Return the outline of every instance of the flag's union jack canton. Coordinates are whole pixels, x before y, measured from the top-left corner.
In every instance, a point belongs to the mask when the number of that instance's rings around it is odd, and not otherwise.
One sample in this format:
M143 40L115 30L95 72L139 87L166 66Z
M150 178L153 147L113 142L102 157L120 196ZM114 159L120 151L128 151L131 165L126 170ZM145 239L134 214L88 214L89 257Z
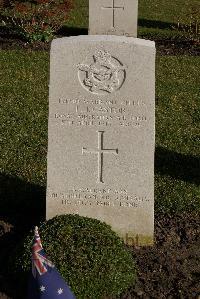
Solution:
M39 234L38 233L38 229L36 226L35 231L34 241L32 249L32 272L29 284L28 293L28 299L75 299L75 297L66 283L60 275L51 261L47 258L42 246Z

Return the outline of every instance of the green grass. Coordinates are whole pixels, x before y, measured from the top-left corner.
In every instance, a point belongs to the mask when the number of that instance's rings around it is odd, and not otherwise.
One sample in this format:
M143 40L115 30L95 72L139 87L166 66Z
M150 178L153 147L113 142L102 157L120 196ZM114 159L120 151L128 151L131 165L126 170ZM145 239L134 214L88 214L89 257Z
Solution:
M75 0L74 3L74 7L72 11L71 12L69 20L67 23L67 26L71 27L84 28L88 28L89 13L88 9L89 11L88 5L89 7L89 0Z
M46 171L47 135L47 121L48 117L47 113L48 105L48 69L49 59L47 54L40 52L30 53L22 51L15 52L13 51L3 51L0 56L1 66L4 71L1 82L1 108L0 112L1 124L1 149L0 164L3 172L36 183L45 183Z
M200 109L199 100L200 96L199 79L200 57L175 56L173 57L159 57L157 60L157 82L156 131L157 159L156 166L157 173L156 176L156 209L163 210L177 211L195 209L199 210L200 206L200 202L199 151L199 145L200 137L199 133L200 125Z
M184 56L174 57L166 56L157 58L156 119L156 180L155 185L156 211L179 211L200 210L200 194L198 183L199 126L200 122L199 97L200 97L199 82L200 57L190 57ZM49 58L46 52L28 52L21 50L19 51L1 51L1 66L4 72L1 82L1 108L0 112L1 124L1 143L0 170L6 175L10 175L31 183L45 186L46 182L47 127L48 109L48 98Z
M162 146L170 150L180 152L183 154L188 155L198 156L199 150L197 143L199 131L200 117L199 101L200 95L199 75L200 61L200 57L175 56L173 57L159 57L157 60L157 133L157 143Z
M179 16L184 19L186 19L188 12L190 12L191 8L198 8L199 4L199 0L175 0L171 1L159 0L140 0L139 3L139 18L142 18L150 20L154 20L163 22L173 23L176 21Z
M179 21L183 22L187 24L191 13L192 9L199 9L199 0L175 0L171 1L159 0L140 0L139 3L139 25L138 34L143 37L152 39L152 37L157 38L180 38L186 35L181 31L175 30Z

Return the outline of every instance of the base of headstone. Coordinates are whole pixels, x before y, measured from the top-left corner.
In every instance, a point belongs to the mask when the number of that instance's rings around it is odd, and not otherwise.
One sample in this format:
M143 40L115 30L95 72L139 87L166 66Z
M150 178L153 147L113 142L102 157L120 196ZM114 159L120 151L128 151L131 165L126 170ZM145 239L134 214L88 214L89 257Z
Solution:
M52 42L51 52L48 146L47 201L47 219L62 214L77 214L101 220L110 225L128 245L135 246L152 245L154 228L154 167L155 127L155 42L129 37L107 36L79 36L75 37L57 39Z

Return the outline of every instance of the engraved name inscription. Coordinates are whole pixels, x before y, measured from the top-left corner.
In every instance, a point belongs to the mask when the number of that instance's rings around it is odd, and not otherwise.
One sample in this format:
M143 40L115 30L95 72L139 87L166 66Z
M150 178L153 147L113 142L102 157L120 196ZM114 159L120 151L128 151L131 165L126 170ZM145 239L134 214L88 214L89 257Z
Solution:
M112 126L125 128L128 127L133 127L138 128L142 127L146 124L148 120L146 115L147 111L146 105L143 101L135 100L125 100L127 99L112 100L104 98L104 99L96 98L98 99L89 99L81 97L72 99L68 98L59 98L58 101L59 107L60 105L59 111L62 109L67 112L63 113L60 112L54 114L54 118L59 121L64 125L69 126L73 126L77 127L82 126L99 126L108 127Z

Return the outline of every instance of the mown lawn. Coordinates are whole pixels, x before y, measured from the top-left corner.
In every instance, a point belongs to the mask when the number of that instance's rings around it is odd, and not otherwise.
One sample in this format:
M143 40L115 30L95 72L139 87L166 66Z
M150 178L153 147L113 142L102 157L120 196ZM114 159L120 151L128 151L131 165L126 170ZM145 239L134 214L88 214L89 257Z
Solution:
M156 176L155 187L156 211L170 212L196 210L200 210L199 169L199 131L200 117L199 100L200 96L199 81L200 57L174 56L163 56L157 58L156 66L157 70L156 80L157 84L156 91ZM1 126L0 132L1 144L0 169L3 174L19 178L29 183L45 186L46 182L47 129L48 107L49 55L45 52L31 52L20 50L18 51L2 51L0 58L3 74L1 82L1 108L0 112Z
M200 125L200 82L199 77L200 61L200 57L175 56L169 57L158 57L157 62L157 73L156 80L157 84L156 93L156 169L156 207L158 210L171 211L176 211L196 209L199 210L200 206L200 179L199 172L200 166L199 153L200 137L199 133Z
M48 127L48 84L49 58L47 52L27 52L23 51L1 51L1 65L4 74L1 81L1 108L0 112L1 124L1 151L0 162L2 171L8 174L22 178L29 182L31 181L35 183L45 184L46 174L47 133Z

